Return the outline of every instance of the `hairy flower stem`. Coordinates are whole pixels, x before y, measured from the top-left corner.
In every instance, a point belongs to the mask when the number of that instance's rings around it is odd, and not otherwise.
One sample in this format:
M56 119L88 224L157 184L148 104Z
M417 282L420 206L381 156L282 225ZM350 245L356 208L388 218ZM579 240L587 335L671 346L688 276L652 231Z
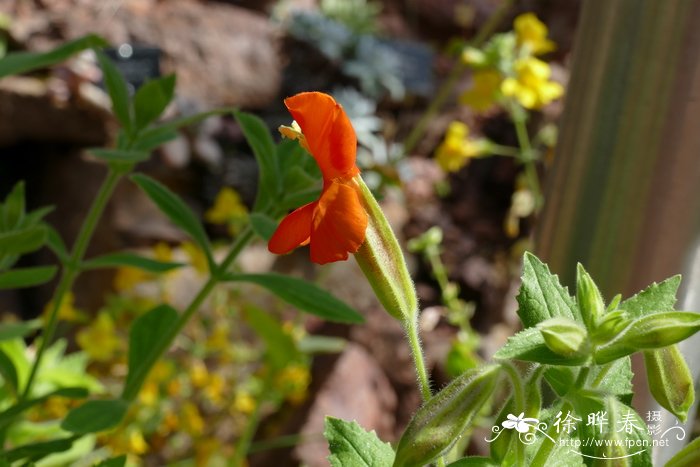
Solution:
M63 269L60 281L55 291L47 323L45 327L37 353L31 368L29 376L20 400L24 401L30 396L32 387L45 352L48 347L52 342L58 325L58 313L67 293L71 290L74 283L80 272L81 263L98 222L118 182L128 170L120 170L110 167L108 174L101 186L84 221L74 245L73 250L67 262L62 265Z
M404 321L404 325L415 366L420 389L423 401L426 402L430 399L432 395L429 378L427 372L422 347L420 341L417 316Z
M526 122L526 113L520 109L515 110L511 107L510 115L515 127L518 143L520 147L520 160L524 166L526 179L530 189L535 199L535 213L541 209L543 202L543 197L536 166L535 164L536 160L528 133Z
M513 390L514 412L516 414L524 413L526 409L526 400L525 393L520 375L516 368L509 362L502 362L501 367L509 379ZM517 465L525 465L525 458L524 445L516 440L514 443L515 457Z

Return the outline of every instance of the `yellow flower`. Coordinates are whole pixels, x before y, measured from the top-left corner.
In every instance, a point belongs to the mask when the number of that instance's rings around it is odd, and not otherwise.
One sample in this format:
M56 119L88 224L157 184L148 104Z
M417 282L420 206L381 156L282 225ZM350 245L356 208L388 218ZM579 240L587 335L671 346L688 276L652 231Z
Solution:
M556 49L556 44L552 41L547 39L548 31L547 27L532 13L526 13L518 16L514 22L514 28L516 35L518 45L523 48L528 52L537 55L546 53Z
M563 95L563 87L559 83L549 80L551 74L551 70L548 64L540 60L533 57L528 57L517 61L515 65L516 78L510 77L505 79L501 85L501 90L504 95L508 97L513 97L524 107L530 109L538 109L558 98Z
M132 290L138 284L149 281L151 277L148 273L138 268L126 266L117 269L113 282L114 289L119 292L128 291Z
M59 320L77 322L86 320L83 312L75 308L74 303L74 295L72 292L68 291L64 296L58 309L57 316ZM51 301L44 307L43 316L47 319L53 307L53 301Z
M236 392L233 403L233 409L235 412L242 413L248 415L252 413L255 409L256 405L256 401L249 393L244 391Z
M197 406L193 403L189 401L185 401L181 409L182 425L187 432L194 436L198 436L203 433L205 425L202 417Z
M485 140L472 140L468 138L469 130L468 126L461 122L454 121L449 126L445 138L436 150L435 156L437 161L441 168L447 172L455 172L465 166L470 159L481 155L485 153L487 149Z
M184 242L181 246L190 259L190 264L194 267L197 272L204 275L208 273L208 264L206 256L202 250L193 243L188 241L189 242Z
M204 389L204 395L214 404L220 404L223 400L223 392L225 388L225 379L219 374L215 373L210 376L208 383Z
M209 222L215 224L235 224L243 222L247 219L248 211L246 207L243 203L238 193L230 187L224 187L219 192L212 207L205 213L205 219Z
M293 120L291 126L287 126L281 125L278 129L281 135L285 138L292 140L298 140L300 145L308 152L311 153L309 146L299 124Z
M159 392L159 388L157 383L153 381L146 381L141 389L139 393L139 400L142 404L147 406L151 406L155 405L158 400Z
M460 102L471 107L475 110L481 112L489 110L494 104L498 94L502 79L501 75L498 71L492 70L476 71L473 76L473 84L472 88L465 92L460 97Z
M130 453L138 455L145 454L148 450L148 445L145 440L141 431L137 429L130 430L128 437L128 446Z
M121 342L116 334L114 322L111 317L107 312L100 312L90 325L77 333L76 340L78 344L93 360L100 361L107 361L112 359L119 347Z
M308 367L296 364L292 364L284 368L279 374L276 379L276 385L279 390L284 393L289 401L293 404L301 403L306 397L306 391L311 379Z
M163 262L171 262L173 256L172 249L168 243L162 242L157 242L153 247L153 256L155 260Z
M208 370L206 366L202 361L198 360L194 360L189 370L190 379L193 385L198 388L201 388L208 384L209 380L209 374Z

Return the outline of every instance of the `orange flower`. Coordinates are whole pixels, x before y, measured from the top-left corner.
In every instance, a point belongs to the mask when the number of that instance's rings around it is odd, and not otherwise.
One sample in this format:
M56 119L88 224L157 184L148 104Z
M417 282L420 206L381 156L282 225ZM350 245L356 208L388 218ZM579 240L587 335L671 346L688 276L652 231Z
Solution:
M342 107L329 95L317 92L305 92L286 99L285 104L304 134L299 136L303 145L315 159L323 175L323 188L319 199L295 210L284 218L269 241L268 250L276 254L285 254L302 245L310 244L311 261L320 264L348 259L348 253L356 253L365 239L368 217L360 201L357 182L352 179L360 173L355 163L357 140L354 130Z

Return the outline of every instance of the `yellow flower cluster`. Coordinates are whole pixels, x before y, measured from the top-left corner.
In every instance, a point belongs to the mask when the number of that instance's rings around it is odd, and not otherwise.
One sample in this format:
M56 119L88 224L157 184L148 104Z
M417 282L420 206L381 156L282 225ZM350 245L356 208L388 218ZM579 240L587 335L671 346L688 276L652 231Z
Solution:
M444 139L436 150L435 156L438 163L443 170L447 172L456 172L466 165L471 158L479 157L487 152L487 141L482 139L476 140L469 139L469 129L467 125L461 122L453 121L449 126Z
M501 85L501 91L505 96L515 98L524 107L530 109L538 109L558 98L563 95L563 87L559 83L549 80L551 72L551 70L548 64L534 57L527 57L517 61L515 65L516 77L510 77L505 79Z
M487 70L476 71L473 75L473 87L460 96L460 102L471 107L475 110L480 112L484 112L490 109L496 101L502 80L502 74L496 70Z
M112 360L121 345L121 341L116 332L114 321L108 312L102 311L97 316L90 325L80 330L76 336L76 340L79 346L90 356L92 360L103 362Z
M205 214L205 219L212 224L229 225L237 225L247 220L248 211L245 205L244 205L238 192L229 187L224 187L218 193L213 205Z
M556 49L555 43L547 38L548 34L548 28L532 13L526 13L518 16L514 22L514 28L518 45L520 47L530 54L537 55L547 53Z

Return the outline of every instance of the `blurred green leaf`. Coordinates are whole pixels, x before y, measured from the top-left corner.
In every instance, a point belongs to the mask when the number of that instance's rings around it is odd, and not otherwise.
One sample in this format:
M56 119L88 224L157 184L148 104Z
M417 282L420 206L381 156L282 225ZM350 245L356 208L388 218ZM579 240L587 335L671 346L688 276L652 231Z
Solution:
M297 349L294 341L290 335L284 331L279 321L272 317L264 311L254 306L247 306L242 313L247 323L264 342L267 349L267 356L270 360L271 365L279 370L299 357L300 353Z
M51 397L63 397L73 399L81 399L87 397L88 392L85 388L79 387L69 387L56 390L37 398L22 401L0 412L0 429L3 429L11 423L12 423L17 416L28 409L36 405L44 402Z
M12 360L10 359L4 351L0 350L0 375L2 375L5 384L7 384L13 394L16 394L19 385L17 371Z
M2 230L11 230L19 224L24 216L25 212L25 186L23 181L19 181L13 188L6 198L3 206L2 215Z
M139 135L133 146L134 150L146 151L150 151L158 147L167 142L177 138L179 133L173 129L165 127L166 128L153 128L145 130Z
M36 69L45 67L62 62L78 52L90 48L109 46L107 42L97 35L91 34L81 38L68 42L50 51L42 53L24 52L10 53L0 60L0 78L12 75L19 74Z
M555 353L546 345L545 340L539 329L534 328L528 328L508 338L508 342L495 353L494 358L503 360L514 359L536 362L545 364L554 365L577 366L585 363L588 358L588 355L574 355L566 356Z
M174 327L178 320L178 312L168 305L160 305L135 320L131 328L129 338L129 350L128 361L129 369L122 396L126 400L132 400L138 393L148 373L160 355L168 348Z
M268 128L260 118L243 112L235 111L234 115L242 130L250 147L253 151L259 167L259 176L258 193L253 211L260 212L268 208L275 199L280 194L281 186L281 181L279 165L276 155L276 149Z
M154 121L161 115L173 98L176 81L176 76L172 74L164 77L148 81L139 88L135 95L133 100L135 123L135 129L137 132L147 127L150 123Z
M7 289L30 287L42 284L51 280L55 275L57 271L57 266L39 266L37 267L18 268L0 273L0 290Z
M668 462L665 467L697 467L700 463L700 436L692 441L672 457Z
M70 411L61 424L61 428L76 434L94 433L106 430L112 428L120 423L126 414L128 407L128 403L121 399L107 399L103 400L90 400Z
M54 210L54 206L46 206L34 210L30 212L25 215L23 220L19 224L20 227L26 227L33 226L40 222L45 216Z
M135 150L109 149L103 148L90 148L88 151L97 158L109 162L138 163L149 159L150 155L148 152Z
M17 447L8 451L4 454L6 459L11 462L15 462L24 459L28 459L32 462L37 461L51 454L66 451L72 448L73 443L78 437L72 436L61 439L32 443Z
M20 254L34 251L38 249L45 243L47 235L47 229L42 226L35 226L3 233L0 233L0 256L11 254Z
M131 133L133 126L132 116L128 86L123 76L111 59L103 53L98 51L97 56L103 75L104 84L112 102L112 108L115 116L127 132Z
M364 323L364 318L355 310L329 293L315 285L304 280L277 274L226 274L223 279L230 281L242 281L254 283L266 288L283 300L303 311L310 313L328 320L346 323Z
M496 467L501 464L494 463L489 457L470 456L458 460L447 465L447 467Z
M42 320L38 319L31 320L13 323L4 323L0 324L0 341L8 340L18 338L22 338L34 331L38 329L43 325Z
M337 418L326 416L325 422L324 436L328 442L330 453L328 460L332 467L343 467L347 466L360 467L370 467L391 466L394 460L395 454L390 444L381 441L374 431L366 432L356 421L348 422Z
M300 352L308 354L337 353L342 352L347 344L346 340L342 338L317 335L306 335L298 342L297 346Z
M126 266L140 269L154 273L162 273L183 266L183 263L167 262L160 261L138 255L133 253L125 252L119 252L104 255L87 260L83 262L83 268L88 269L117 268Z
M580 314L575 302L568 292L566 288L561 285L557 276L550 273L549 268L531 253L525 253L523 260L523 267L522 282L517 299L519 306L518 313L525 327L527 328L547 319L559 316L582 322Z
M96 467L124 467L127 459L126 455L122 455L114 458L106 459L99 463Z
M52 227L47 227L47 239L46 244L56 255L61 262L66 262L69 256L66 245L57 230Z
M151 199L168 218L175 224L189 234L202 249L207 257L210 266L214 265L209 240L201 223L189 207L176 195L162 184L143 174L135 174L130 177Z
M277 222L270 217L264 214L257 212L253 212L249 217L251 225L256 234L258 235L263 239L267 241L270 239L277 227Z

